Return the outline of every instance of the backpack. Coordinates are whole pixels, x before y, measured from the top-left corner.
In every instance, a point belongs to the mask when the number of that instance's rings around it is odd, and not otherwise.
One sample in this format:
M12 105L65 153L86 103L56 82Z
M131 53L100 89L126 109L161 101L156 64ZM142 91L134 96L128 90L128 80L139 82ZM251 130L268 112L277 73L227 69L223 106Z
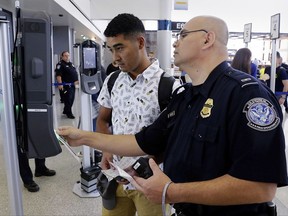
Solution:
M161 75L158 88L158 100L160 108L160 111L162 111L166 108L169 103L171 99L172 93L172 88L175 81L175 78L172 76L165 72L164 71ZM110 95L111 97L111 92L115 82L121 71L122 70L118 70L111 74L111 75L107 83L107 84L108 91Z

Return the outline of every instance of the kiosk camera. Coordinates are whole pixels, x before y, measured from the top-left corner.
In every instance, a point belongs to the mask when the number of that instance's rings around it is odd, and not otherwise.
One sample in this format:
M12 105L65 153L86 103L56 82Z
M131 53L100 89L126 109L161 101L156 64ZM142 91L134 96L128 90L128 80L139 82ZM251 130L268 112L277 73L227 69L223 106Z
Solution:
M18 21L18 40L17 58L20 63L20 70L18 76L21 88L16 97L22 101L18 102L18 108L23 110L23 119L24 149L27 153L28 158L43 158L59 154L62 150L56 137L54 132L53 121L52 96L52 76L53 72L52 67L51 32L51 21L49 16L44 12L27 11L21 10L20 13L20 18Z
M96 94L100 89L103 83L102 84L101 73L100 52L100 45L95 42L91 40L86 40L81 44L80 48L81 66L80 64L81 78L81 85L82 91L88 94Z

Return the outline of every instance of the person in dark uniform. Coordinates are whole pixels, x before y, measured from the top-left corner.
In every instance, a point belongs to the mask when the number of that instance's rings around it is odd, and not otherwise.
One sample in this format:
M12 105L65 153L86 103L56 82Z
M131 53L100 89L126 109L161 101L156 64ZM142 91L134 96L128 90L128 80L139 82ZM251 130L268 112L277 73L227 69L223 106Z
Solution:
M22 151L19 145L17 145L18 156L19 168L20 175L25 187L30 192L36 192L40 189L38 185L33 179L33 175L31 169L29 165L29 160L27 157L26 153ZM57 173L55 172L57 171L48 169L45 164L45 158L41 159L35 158L35 177L46 176L53 176Z
M282 58L279 52L277 50L276 55L276 64L275 83L275 92L276 96L278 99L279 103L284 105L286 112L288 111L288 108L286 100L287 95L286 94L282 94L279 92L288 92L288 75L286 70L283 66L282 68ZM264 74L268 74L269 77L271 77L271 66L267 66L265 69ZM271 84L271 79L266 80L266 84L267 84L269 88Z
M63 92L64 106L63 114L66 114L67 118L74 119L75 117L72 112L72 106L74 102L75 94L75 86L78 82L78 75L74 66L72 62L70 62L70 55L68 51L63 51L61 55L61 59L56 66L55 73L56 71L56 77L57 81L60 85L58 85L58 89ZM61 86L61 83L65 84Z
M106 71L106 76L107 76L111 73L117 70L119 70L119 65L118 67L117 62L114 61L108 65Z
M159 169L154 160L150 159L149 164L153 172L152 176L147 179L134 176L132 182L137 189L145 194L148 199L156 203L173 203L176 210L177 215L188 216L241 216L245 215L254 216L267 216L276 209L271 204L278 187L288 185L284 135L282 125L283 115L277 99L272 91L255 78L246 73L231 68L227 63L228 55L227 49L228 35L228 29L226 23L217 17L207 16L199 16L192 19L185 24L174 44L174 51L175 65L187 72L193 84L186 84L175 91L171 102L155 122L135 135L110 135L84 131L68 126L60 127L56 132L66 138L70 146L86 145L104 151L120 155L163 155L164 168L163 172Z

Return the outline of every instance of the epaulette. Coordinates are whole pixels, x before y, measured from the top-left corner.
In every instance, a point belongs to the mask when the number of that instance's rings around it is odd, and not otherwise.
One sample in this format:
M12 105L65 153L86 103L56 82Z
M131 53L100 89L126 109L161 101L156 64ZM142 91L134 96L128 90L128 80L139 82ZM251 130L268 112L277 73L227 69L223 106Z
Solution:
M228 77L231 78L241 85L241 89L242 88L253 85L259 85L259 83L256 79L245 73L238 70L236 70L232 68L230 68L230 70L226 73L224 74Z

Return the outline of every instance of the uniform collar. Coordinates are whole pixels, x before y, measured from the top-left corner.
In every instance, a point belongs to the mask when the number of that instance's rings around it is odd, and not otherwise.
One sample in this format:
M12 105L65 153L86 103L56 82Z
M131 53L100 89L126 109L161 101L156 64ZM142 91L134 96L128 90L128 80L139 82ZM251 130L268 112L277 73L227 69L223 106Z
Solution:
M69 63L70 65L70 61L68 62L67 62L63 60L61 60L61 62L68 65Z
M219 65L215 67L206 80L202 85L203 86L199 89L199 93L203 95L206 98L208 98L209 94L217 79L222 75L230 68L227 62L225 61L219 64Z

